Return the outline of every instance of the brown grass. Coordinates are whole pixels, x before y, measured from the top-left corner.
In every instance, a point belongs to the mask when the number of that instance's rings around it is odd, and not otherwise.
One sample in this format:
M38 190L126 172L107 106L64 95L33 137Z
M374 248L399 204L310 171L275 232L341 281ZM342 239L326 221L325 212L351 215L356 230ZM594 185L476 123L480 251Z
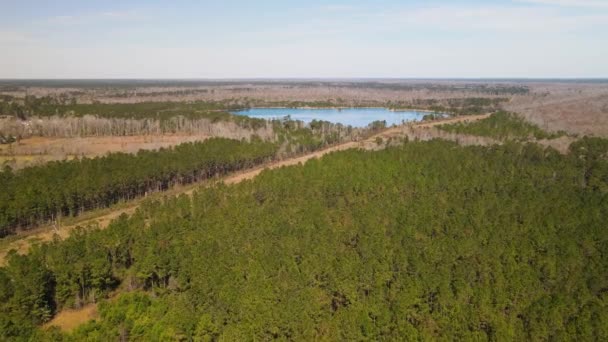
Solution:
M67 332L71 331L80 325L98 317L97 306L96 304L88 304L78 309L67 309L63 310L56 315L53 319L45 324L43 328L48 328L54 326L59 327L62 331Z
M585 135L608 136L608 85L604 84L591 85L587 84L538 84L533 86L531 95L513 98L511 102L506 105L506 109L518 113L528 120L538 125L543 129L550 131L557 131L561 130L571 133Z
M209 137L201 135L142 135L138 136L114 136L67 138L35 137L24 139L9 145L0 145L0 165L5 162L16 170L24 167L43 164L49 161L71 159L84 156L89 157L101 156L113 152L135 153L141 150L153 150L177 145L187 142L202 141Z

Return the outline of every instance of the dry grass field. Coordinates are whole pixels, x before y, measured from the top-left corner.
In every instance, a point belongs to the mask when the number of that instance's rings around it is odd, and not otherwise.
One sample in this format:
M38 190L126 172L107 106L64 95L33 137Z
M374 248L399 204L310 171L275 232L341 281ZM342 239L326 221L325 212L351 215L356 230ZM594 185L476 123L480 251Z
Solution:
M505 105L505 109L521 114L528 120L538 125L545 130L554 131L564 130L570 133L585 135L608 136L608 84L535 84L531 86L532 93L527 96L517 96Z
M62 331L68 332L74 329L80 325L90 320L98 317L97 304L92 303L86 305L81 308L77 309L67 309L63 310L58 314L50 321L43 326L49 328L50 327L55 326L59 327Z
M43 137L35 137L24 139L12 144L0 145L0 164L8 165L15 169L36 165L55 160L72 159L78 157L94 157L113 152L135 153L140 150L153 150L178 145L182 143L206 140L207 136L199 135L141 135L137 136L124 136L112 137L108 136L96 137L63 138Z

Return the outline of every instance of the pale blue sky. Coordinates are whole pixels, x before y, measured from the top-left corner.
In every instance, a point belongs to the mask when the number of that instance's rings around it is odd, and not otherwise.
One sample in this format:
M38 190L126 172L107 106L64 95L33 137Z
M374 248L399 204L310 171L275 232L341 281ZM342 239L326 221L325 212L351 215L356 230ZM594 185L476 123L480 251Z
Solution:
M0 0L0 78L235 78L258 77L535 77L608 77L608 0L418 1L236 1L166 1Z

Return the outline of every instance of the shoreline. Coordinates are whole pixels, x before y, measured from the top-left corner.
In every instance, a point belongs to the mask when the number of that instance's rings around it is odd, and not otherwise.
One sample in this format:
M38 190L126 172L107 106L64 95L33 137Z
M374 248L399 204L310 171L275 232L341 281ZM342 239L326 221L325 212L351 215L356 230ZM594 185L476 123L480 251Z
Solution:
M453 113L443 112L439 112L431 110L426 109L406 108L394 108L374 106L334 106L330 107L324 106L322 107L304 106L289 107L285 106L255 106L236 110L233 111L245 111L253 109L302 109L306 110L323 109L335 109L339 110L346 109L383 109L392 112L415 112L428 113L449 115L453 115Z

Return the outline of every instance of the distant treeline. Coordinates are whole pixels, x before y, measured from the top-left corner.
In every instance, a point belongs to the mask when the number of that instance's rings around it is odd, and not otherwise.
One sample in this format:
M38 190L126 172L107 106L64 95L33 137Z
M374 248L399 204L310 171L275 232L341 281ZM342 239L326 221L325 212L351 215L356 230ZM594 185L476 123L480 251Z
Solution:
M455 115L471 115L482 114L499 110L502 103L508 101L508 97L492 98L471 97L469 98L427 99L416 99L408 101L390 101L352 100L346 100L341 98L313 101L266 101L258 99L244 99L239 101L239 104L248 107L274 107L297 108L330 108L351 107L355 108L362 107L382 107L394 110L425 110L440 113Z
M425 90L443 92L452 92L465 91L491 95L514 95L529 94L529 86L501 84L476 84L478 83L460 84L456 83L452 84L441 84L426 82L415 83L383 82L364 82L360 83L350 83L343 86L350 87L367 88L384 89L400 91L404 91Z
M234 115L226 111L254 105L256 101L244 100L235 100L215 102L145 102L129 104L77 104L68 98L54 97L46 97L38 98L30 96L20 100L7 96L0 100L0 114L10 116L0 120L0 144L32 136L63 137L151 135L178 133L225 137L236 139L250 138L255 135L269 141L298 140L301 146L291 145L301 151L310 150L313 145L330 143L347 140L354 140L379 127L375 123L368 128L361 129L322 121L315 121L308 125L298 121L282 119L269 121L240 115ZM289 106L309 105L320 106L324 103L290 103Z
M389 102L388 107L392 109L423 109L439 113L446 113L454 115L474 115L483 114L496 111L500 109L500 104L509 100L506 98L483 98L473 97L471 98L430 99L417 99L410 101L405 101Z
M388 341L408 339L419 341L549 341L553 340L608 341L608 235L605 228L608 215L608 140L585 138L572 145L569 156L536 145L511 142L490 147L464 147L443 141L409 142L403 146L375 152L348 150L297 166L265 172L250 182L202 189L193 195L146 202L132 217L122 216L104 230L77 231L64 241L56 241L34 248L27 256L9 255L8 266L0 269L0 339L39 341L170 341L232 341L269 340ZM62 309L100 301L99 317L68 333L38 327ZM112 292L116 297L104 300Z
M72 117L95 116L100 118L123 119L152 119L162 121L167 121L179 116L189 119L207 119L213 122L226 121L233 121L242 126L257 128L264 125L264 120L229 114L228 111L254 107L276 107L299 108L307 107L318 108L347 107L386 107L390 109L422 109L459 115L478 114L497 110L500 104L509 98L481 98L417 99L410 101L390 101L386 102L370 101L349 101L339 98L320 101L269 101L257 99L236 99L220 101L168 102L110 103L76 104L74 99L66 96L62 97L41 97L27 96L23 101L5 96L4 100L0 100L0 115L13 116L25 120L31 117Z
M53 162L40 166L30 167L13 174L9 168L0 174L0 237L12 233L18 228L24 228L62 216L72 216L89 209L106 207L120 200L126 200L141 196L148 192L164 190L176 184L187 184L237 170L244 169L271 159L275 156L278 148L276 144L259 141L248 143L228 139L214 138L203 142L187 143L171 148L154 151L140 151L135 155L120 153L112 153L107 156L89 159L85 158L67 161Z
M31 116L43 117L56 116L70 116L79 117L90 115L106 118L137 119L150 119L167 120L177 116L182 116L188 118L207 118L213 121L226 120L233 120L257 122L262 122L263 120L249 118L245 116L233 116L225 111L229 110L240 109L244 107L231 101L162 102L116 103L96 103L88 104L76 103L75 99L66 96L62 97L45 96L43 97L27 96L23 99L18 99L5 96L0 102L0 114L14 116L25 119Z
M357 81L341 80L287 80L283 79L253 80L128 80L86 80L0 80L0 90L15 91L27 87L78 88L107 90L112 89L128 91L140 87L174 87L187 89L191 87L217 87L221 86L242 87L265 86L302 87L324 87L367 88L398 90L412 90L425 89L437 91L460 91L464 90L497 95L504 94L525 94L529 92L529 87L525 85L517 85L512 82L523 82L527 80L504 80L512 83L498 83L488 84L488 80L480 80L468 82L460 80L441 80L454 82L441 84L435 81L425 80L392 80L388 81L378 80L361 80ZM605 80L581 80L581 82L605 82Z
M501 111L491 115L488 118L471 123L458 123L441 125L437 128L454 133L489 137L499 139L527 139L531 137L538 139L552 139L567 135L567 133L562 131L553 133L547 132L536 125L529 122L513 113Z
M201 118L189 118L181 116L174 116L161 119L151 118L144 118L136 119L101 117L93 115L75 116L60 116L34 117L25 121L12 118L0 120L0 135L20 139L36 136L49 137L76 137L99 136L117 136L179 134L185 134L215 136L238 139L250 137L256 135L268 140L274 138L273 125L265 120L246 119L242 120L233 115L226 113L213 112L213 115L201 115Z
M265 120L230 114L227 110L240 107L232 102L195 102L189 103L167 102L147 102L128 104L77 104L74 100L67 97L40 97L28 96L23 99L17 99L5 96L0 102L0 115L20 119L16 120L5 119L0 122L0 134L20 138L35 136L73 137L78 136L116 136L178 133L212 135L238 139L256 134L270 139L272 129Z

